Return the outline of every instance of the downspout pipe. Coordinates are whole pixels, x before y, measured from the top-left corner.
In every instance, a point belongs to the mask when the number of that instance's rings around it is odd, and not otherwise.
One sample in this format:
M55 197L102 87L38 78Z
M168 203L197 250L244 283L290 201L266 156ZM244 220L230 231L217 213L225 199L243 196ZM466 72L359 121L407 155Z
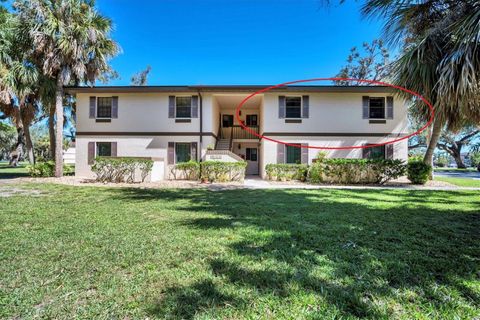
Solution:
M202 160L202 155L203 137L203 97L202 97L200 89L197 89L197 92L199 96L200 112L199 123L200 141L199 145L200 163Z

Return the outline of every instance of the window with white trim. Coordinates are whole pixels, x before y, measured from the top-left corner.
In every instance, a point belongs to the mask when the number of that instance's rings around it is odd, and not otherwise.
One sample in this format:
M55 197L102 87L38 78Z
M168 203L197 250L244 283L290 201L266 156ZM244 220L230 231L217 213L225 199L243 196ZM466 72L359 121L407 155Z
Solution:
M96 145L96 156L99 157L111 157L112 155L112 143L110 142L97 142Z

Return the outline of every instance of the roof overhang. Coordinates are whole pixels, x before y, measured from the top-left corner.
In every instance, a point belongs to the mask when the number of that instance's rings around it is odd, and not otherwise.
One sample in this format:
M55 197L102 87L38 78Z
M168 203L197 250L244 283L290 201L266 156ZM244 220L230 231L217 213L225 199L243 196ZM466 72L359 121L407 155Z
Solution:
M219 92L232 93L239 92L252 93L272 86L269 85L200 85L198 86L103 86L89 87L85 86L69 87L65 87L65 91L70 94L85 93L158 93L183 92ZM327 86L313 86L291 85L272 89L271 91L280 92L322 92L333 93L337 92L346 93L394 93L398 91L388 86Z

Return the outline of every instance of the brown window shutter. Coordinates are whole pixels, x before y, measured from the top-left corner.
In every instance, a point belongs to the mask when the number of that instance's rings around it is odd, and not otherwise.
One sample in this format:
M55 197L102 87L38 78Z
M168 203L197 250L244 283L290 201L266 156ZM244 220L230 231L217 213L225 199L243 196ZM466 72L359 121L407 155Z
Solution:
M389 144L385 146L386 150L386 159L393 159L394 157L394 146L393 144Z
M113 98L112 96L112 107L111 118L118 118L118 100L119 100L118 96L114 96Z
M389 119L393 119L394 115L394 109L393 111L394 105L394 101L393 97L389 96L386 101L387 104L386 109L386 118Z
M369 96L363 96L362 99L362 118L364 119L368 119L369 117L369 106L370 100Z
M168 142L167 159L167 163L170 165L175 163L175 143L173 142Z
M117 157L117 142L111 142L111 157Z
M191 145L191 160L196 161L198 160L198 154L196 153L198 153L197 149L198 151L198 143L196 142L192 142Z
M169 96L168 105L168 117L171 118L175 118L175 96Z
M87 163L90 165L94 163L95 153L95 142L88 142L88 158Z
M280 164L285 163L285 145L280 143L277 143L277 164Z
M191 117L194 118L198 118L198 107L199 97L197 96L192 96L191 103Z
M302 97L302 118L309 118L309 97L310 96L306 95Z
M279 117L280 119L285 118L286 108L286 97L284 96L279 96Z
M308 160L309 152L308 144L301 144L301 163L304 164L308 164Z
M95 96L91 96L89 101L89 118L96 118L96 103L97 101Z

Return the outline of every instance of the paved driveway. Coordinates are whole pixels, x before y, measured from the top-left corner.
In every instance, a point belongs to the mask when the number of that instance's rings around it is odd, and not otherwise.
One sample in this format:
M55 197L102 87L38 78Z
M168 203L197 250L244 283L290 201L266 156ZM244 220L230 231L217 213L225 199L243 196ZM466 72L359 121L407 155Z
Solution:
M449 177L464 178L471 179L480 180L480 172L476 171L435 171L434 175L439 176Z

